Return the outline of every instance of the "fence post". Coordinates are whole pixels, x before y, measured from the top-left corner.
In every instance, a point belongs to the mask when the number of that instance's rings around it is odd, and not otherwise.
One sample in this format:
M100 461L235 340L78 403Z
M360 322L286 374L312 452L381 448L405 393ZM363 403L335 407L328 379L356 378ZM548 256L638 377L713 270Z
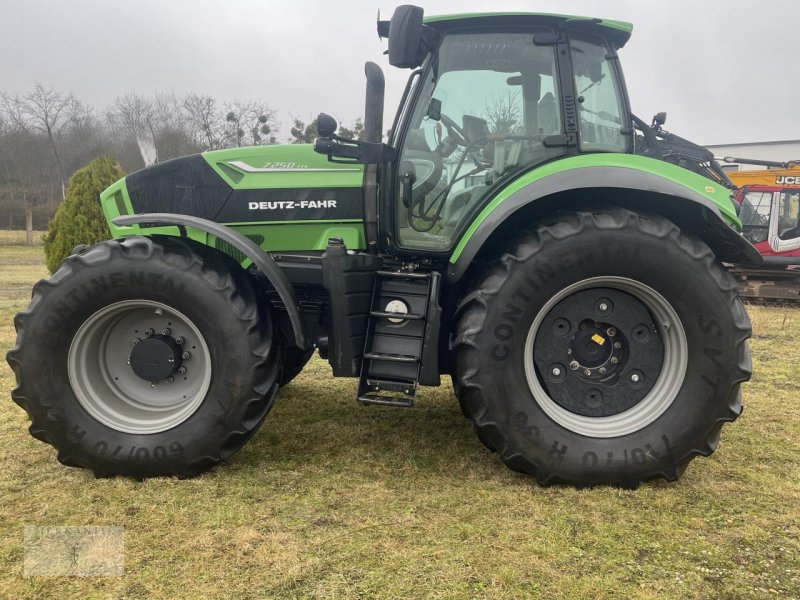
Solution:
M33 245L33 236L32 213L32 209L27 207L26 212L26 244L30 246Z

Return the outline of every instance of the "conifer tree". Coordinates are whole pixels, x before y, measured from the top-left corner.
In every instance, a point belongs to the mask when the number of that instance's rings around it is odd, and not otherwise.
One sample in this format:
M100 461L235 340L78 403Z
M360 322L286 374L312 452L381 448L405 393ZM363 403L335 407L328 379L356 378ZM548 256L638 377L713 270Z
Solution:
M44 246L47 267L52 274L64 258L69 255L75 246L82 244L90 245L110 238L110 233L100 205L99 194L110 185L125 175L119 164L109 157L99 157L73 174L68 183L65 200L61 203L49 225L44 240Z

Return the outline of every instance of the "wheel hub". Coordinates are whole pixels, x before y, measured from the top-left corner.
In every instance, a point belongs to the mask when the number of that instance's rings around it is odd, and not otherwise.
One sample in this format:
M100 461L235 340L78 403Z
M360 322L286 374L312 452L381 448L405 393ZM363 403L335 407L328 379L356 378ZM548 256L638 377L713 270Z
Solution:
M574 293L557 302L545 316L536 335L533 348L534 363L545 390L557 405L575 414L590 417L606 417L627 411L639 403L652 389L660 373L664 357L663 345L653 318L644 303L632 295L620 290L605 288L591 288Z
M173 376L182 365L182 349L171 335L156 334L134 345L129 357L130 367L139 378L155 383Z

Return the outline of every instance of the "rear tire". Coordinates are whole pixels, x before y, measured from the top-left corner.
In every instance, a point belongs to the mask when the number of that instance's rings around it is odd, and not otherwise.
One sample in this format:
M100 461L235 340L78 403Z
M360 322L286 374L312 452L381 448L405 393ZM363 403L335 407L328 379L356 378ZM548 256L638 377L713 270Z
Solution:
M51 279L36 283L29 308L16 316L17 344L7 357L18 381L11 397L29 414L31 435L56 447L61 463L91 469L97 476L124 475L140 478L164 475L195 476L232 455L253 435L271 407L278 387L280 348L274 341L270 314L260 311L253 288L241 268L202 246L172 238L129 238L122 241L105 241L66 258ZM153 348L173 352L159 364L172 372L153 373ZM133 347L148 348L145 358L134 357Z
M646 217L624 209L571 213L524 236L467 290L459 307L453 341L457 397L482 442L514 470L534 475L542 485L561 482L582 486L604 484L634 487L641 481L656 478L676 480L694 456L711 454L717 446L722 425L737 418L742 410L740 384L750 378L751 364L746 341L750 334L750 321L738 297L735 281L717 264L711 249L659 216ZM619 305L617 313L603 318L595 296L612 296ZM647 320L650 329L624 325L627 321Z

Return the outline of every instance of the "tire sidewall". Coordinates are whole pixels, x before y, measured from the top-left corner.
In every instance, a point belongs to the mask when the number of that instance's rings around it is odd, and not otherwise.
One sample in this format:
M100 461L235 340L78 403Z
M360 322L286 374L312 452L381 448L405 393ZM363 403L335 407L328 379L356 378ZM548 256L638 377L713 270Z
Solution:
M485 316L480 342L474 347L481 369L470 381L491 391L486 420L504 424L508 455L521 454L525 460L564 480L587 482L613 480L618 472L630 480L668 474L697 446L699 440L705 441L728 406L732 365L738 365L734 320L728 300L708 273L708 257L691 257L676 241L677 232L662 239L642 235L635 229L604 230L588 228L567 240L548 239L524 261L508 260L507 278L496 292L484 296ZM534 399L525 375L525 345L530 326L548 299L573 283L598 276L618 276L636 280L659 292L676 311L686 334L689 356L685 379L675 399L662 415L640 430L614 438L591 438L575 433L552 420Z
M246 297L230 295L226 272L203 269L203 261L190 252L158 252L151 256L122 256L112 242L90 248L91 256L68 258L71 273L45 295L26 324L25 337L36 342L24 344L21 364L25 365L25 380L38 400L30 409L39 413L33 421L46 422L51 441L59 450L59 457L77 456L81 464L101 473L121 473L137 476L183 472L191 462L197 470L203 462L225 453L225 443L231 432L241 429L248 407L241 403L266 376L263 361L253 353L253 331L269 331L269 322L260 322L256 311L249 320L241 317L245 299L252 291L243 287L247 282L239 281L236 289ZM146 435L120 432L99 422L85 410L72 390L67 371L67 361L70 344L80 326L98 310L124 300L148 300L162 303L186 316L201 332L209 349L212 373L209 388L202 403L185 421L166 431ZM77 262L95 263L89 269Z

